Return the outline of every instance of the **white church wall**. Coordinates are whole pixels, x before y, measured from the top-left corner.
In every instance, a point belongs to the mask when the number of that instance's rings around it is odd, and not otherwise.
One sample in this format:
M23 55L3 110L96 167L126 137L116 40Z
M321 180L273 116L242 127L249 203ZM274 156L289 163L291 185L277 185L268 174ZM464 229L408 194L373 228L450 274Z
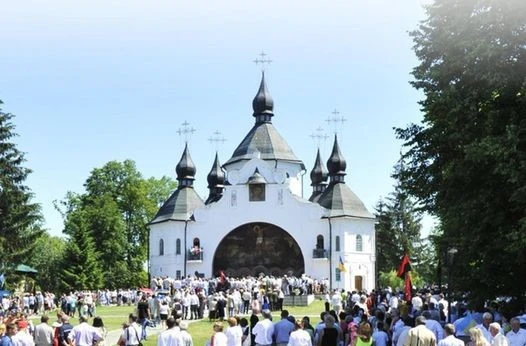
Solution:
M374 227L375 223L375 219L368 219L345 217L331 220L333 227L333 238L340 236L340 252L333 252L333 260L339 261L340 255L345 266L346 271L341 273L341 280L344 285L338 284L347 290L352 290L363 289L370 290L375 287L375 269L374 265L375 257L374 237L375 233ZM362 241L361 251L357 246L357 236L361 236ZM338 282L333 282L333 287L337 287Z
M167 275L175 278L178 270L182 273L184 265L184 222L168 221L163 223L155 224L150 226L150 237L149 241L150 247L150 274L153 276L163 276ZM181 245L180 254L176 254L176 247L177 239L180 239ZM160 256L160 241L162 238L164 245L164 254Z
M236 228L245 224L256 222L262 222L275 225L286 231L296 240L303 254L305 265L305 272L311 274L322 274L323 266L313 261L312 254L316 244L316 236L322 233L327 240L328 237L326 222L321 219L323 208L318 205L294 197L288 189L283 184L266 184L266 201L256 202L249 202L249 187L245 185L227 186L223 198L217 203L196 210L195 215L196 222L189 229L189 239L193 237L200 237L205 256L202 263L194 263L193 266L206 275L211 275L214 255L213 251L227 234ZM231 201L235 195L235 204Z

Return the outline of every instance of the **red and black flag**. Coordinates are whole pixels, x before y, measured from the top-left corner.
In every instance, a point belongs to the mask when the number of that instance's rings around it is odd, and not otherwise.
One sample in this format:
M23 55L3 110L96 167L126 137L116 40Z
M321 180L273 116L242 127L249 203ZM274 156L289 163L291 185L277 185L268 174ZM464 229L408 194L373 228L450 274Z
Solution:
M411 268L411 264L408 256L405 254L402 259L402 261L398 270L397 275L399 277L403 279L404 279L404 286L405 300L410 302L411 298L411 278L410 274Z

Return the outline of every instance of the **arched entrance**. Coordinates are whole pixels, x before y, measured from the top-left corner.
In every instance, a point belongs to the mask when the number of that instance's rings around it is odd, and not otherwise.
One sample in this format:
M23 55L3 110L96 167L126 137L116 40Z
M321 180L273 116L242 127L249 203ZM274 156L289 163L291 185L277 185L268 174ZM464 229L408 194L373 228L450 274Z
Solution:
M213 262L213 272L216 276L223 270L227 276L257 276L261 274L278 276L286 274L299 276L304 273L305 264L302 252L296 240L288 233L280 227L267 223L250 223L235 228L222 239L215 251Z

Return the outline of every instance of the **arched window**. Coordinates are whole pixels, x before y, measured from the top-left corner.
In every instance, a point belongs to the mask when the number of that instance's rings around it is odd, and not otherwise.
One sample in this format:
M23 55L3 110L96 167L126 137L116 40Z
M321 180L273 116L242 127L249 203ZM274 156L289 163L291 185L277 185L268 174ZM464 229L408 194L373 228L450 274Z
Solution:
M160 239L159 244L159 255L162 256L164 255L164 240L162 239Z
M335 251L340 251L340 238L341 237L337 236L335 238Z
M176 255L180 255L181 253L181 240L178 238L176 241Z
M359 252L363 251L363 242L362 237L361 235L357 235L356 238L356 251Z
M194 238L193 241L193 247L201 248L200 247L200 242L199 238Z
M322 235L318 235L317 238L316 245L316 249L320 250L324 249L324 237Z

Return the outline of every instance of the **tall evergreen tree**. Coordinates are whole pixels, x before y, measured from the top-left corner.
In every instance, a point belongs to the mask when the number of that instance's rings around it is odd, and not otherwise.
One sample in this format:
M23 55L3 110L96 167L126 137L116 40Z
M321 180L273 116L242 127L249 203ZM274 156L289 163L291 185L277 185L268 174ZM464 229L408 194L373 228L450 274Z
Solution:
M421 253L419 250L421 246L421 213L416 210L415 204L403 189L399 183L397 182L392 193L388 197L383 200L379 201L375 209L375 213L378 221L376 227L376 241L377 267L379 272L388 272L397 268L403 255L407 253L413 262L418 263ZM395 174L401 170L401 160L395 167Z
M517 298L523 306L526 299L525 285L517 285L517 279L526 277L526 78L526 2L522 0L435 0L427 9L427 17L412 34L415 44L414 49L421 63L412 71L415 78L413 86L423 92L425 98L420 102L424 115L423 124L413 124L406 128L397 130L398 137L404 141L407 150L408 166L400 175L403 184L425 209L440 218L443 231L442 243L458 249L457 261L452 268L453 288L480 302L500 296Z
M60 271L61 287L63 291L92 289L98 289L103 287L103 276L102 265L99 260L99 254L95 248L95 243L91 233L89 232L86 214L84 210L76 210L68 215L65 225L69 238Z
M25 159L24 154L18 150L16 145L12 140L18 135L14 132L15 126L11 120L15 117L9 113L4 113L0 107L0 273L5 272L9 274L15 266L26 261L33 248L35 242L43 233L41 226L42 218L39 205L32 202L33 195L25 182L31 170L23 166Z

